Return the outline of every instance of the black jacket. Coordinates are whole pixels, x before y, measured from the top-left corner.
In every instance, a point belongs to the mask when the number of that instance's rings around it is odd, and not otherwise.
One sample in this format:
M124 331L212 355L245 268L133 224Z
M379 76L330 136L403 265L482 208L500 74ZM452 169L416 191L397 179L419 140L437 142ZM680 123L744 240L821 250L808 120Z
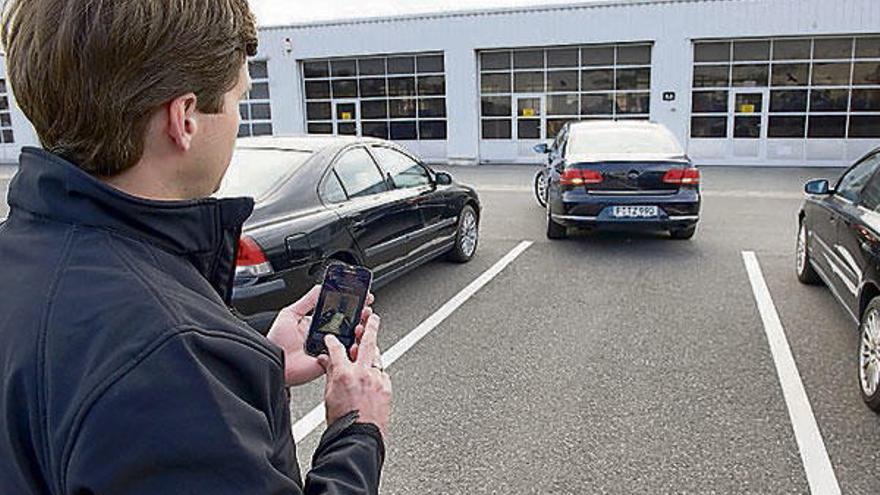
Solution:
M376 426L357 424L353 414L331 426L323 437L303 487L291 432L288 394L283 379L283 352L235 317L228 309L238 237L254 206L250 199L155 202L134 198L113 189L63 159L39 149L25 148L8 196L10 216L0 229L0 494L186 494L377 493L385 449Z

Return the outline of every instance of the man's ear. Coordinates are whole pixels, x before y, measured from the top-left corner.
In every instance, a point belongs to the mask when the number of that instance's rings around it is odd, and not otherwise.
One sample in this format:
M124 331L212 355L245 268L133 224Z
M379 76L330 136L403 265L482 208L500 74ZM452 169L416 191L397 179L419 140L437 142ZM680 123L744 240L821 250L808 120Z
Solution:
M196 113L197 99L196 94L189 93L176 98L168 103L168 119L167 134L175 145L182 151L189 151L192 140L198 130Z

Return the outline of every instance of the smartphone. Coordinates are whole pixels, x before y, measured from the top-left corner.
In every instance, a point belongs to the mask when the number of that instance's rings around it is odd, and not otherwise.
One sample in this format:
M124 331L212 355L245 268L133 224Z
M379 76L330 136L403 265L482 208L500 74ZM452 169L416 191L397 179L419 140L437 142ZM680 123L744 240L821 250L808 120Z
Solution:
M372 272L364 267L351 266L339 263L331 265L326 269L322 287L305 344L305 352L314 357L327 352L324 340L326 335L334 335L349 351L356 341L355 330L360 321L366 300L372 281Z

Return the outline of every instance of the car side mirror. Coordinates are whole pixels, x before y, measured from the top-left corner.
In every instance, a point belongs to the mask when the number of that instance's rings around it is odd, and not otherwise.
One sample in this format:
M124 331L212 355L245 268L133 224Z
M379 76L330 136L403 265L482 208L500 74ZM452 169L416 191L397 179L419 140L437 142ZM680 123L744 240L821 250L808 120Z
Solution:
M438 185L442 185L444 186L452 184L453 180L452 176L446 172L437 172L435 175L435 183Z
M542 144L535 145L533 148L534 151L539 154L549 154L550 152L550 147L545 143L540 143Z
M826 195L831 194L830 186L829 185L829 181L825 179L815 179L817 180L812 180L806 183L804 188L806 193L812 195Z

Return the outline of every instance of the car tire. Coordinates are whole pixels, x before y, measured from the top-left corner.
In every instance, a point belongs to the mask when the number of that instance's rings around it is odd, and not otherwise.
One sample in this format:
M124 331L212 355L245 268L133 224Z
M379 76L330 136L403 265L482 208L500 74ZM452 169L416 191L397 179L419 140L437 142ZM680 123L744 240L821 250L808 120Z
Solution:
M807 242L808 236L808 229L804 221L801 220L799 230L796 251L796 271L798 280L803 284L812 285L820 285L822 281L810 262L809 253Z
M447 256L449 260L460 263L465 263L470 261L474 256L476 252L479 240L479 218L473 206L466 204L460 213L457 227L454 246Z
M546 208L547 202L547 176L545 170L542 170L535 174L534 183L534 192L537 201L541 207Z
M548 208L547 215L547 230L546 234L548 239L555 240L563 239L567 238L568 234L567 227L556 222L552 218L550 210Z
M859 330L859 354L858 363L859 387L861 395L867 406L876 412L880 413L880 297L876 297L870 302L861 319Z
M696 225L689 227L686 228L671 230L670 234L673 239L680 240L688 240L694 237L697 228Z

